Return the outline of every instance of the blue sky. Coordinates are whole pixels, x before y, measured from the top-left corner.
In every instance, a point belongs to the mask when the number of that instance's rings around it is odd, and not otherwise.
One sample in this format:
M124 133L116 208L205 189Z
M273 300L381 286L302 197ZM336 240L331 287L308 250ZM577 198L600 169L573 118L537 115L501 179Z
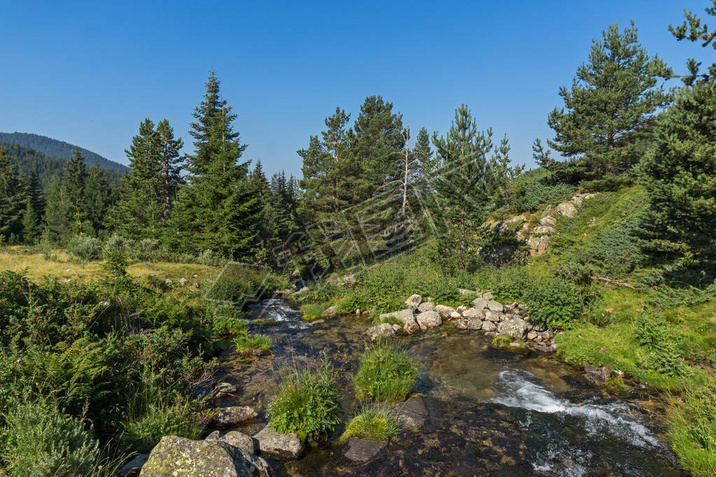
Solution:
M192 112L201 100L209 70L215 70L222 83L222 93L238 115L235 125L247 147L244 158L262 161L268 173L283 169L300 177L301 162L295 151L308 145L309 136L324 130L324 118L339 106L356 116L365 96L377 94L392 102L413 130L425 127L443 134L448 129L456 107L465 102L476 116L480 130L491 126L498 138L506 133L511 142L513 162L531 164L531 144L535 137L551 137L545 117L556 106L560 106L559 86L570 84L578 66L586 60L592 40L616 20L623 27L634 18L641 43L680 72L689 55L711 64L714 50L675 40L667 30L668 23L681 23L685 8L705 16L706 0L494 1L337 2L259 1L66 1L0 0L0 132L33 132L73 143L127 165L124 152L145 116L157 121L166 117L191 151L191 138L187 133Z

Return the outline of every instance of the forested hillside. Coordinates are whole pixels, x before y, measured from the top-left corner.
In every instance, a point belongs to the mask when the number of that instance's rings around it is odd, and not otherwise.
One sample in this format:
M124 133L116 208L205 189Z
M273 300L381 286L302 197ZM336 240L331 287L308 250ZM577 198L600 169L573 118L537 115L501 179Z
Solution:
M81 151L84 158L89 166L97 162L102 169L122 173L128 170L126 166L110 160L91 151L65 142L36 134L15 132L13 133L4 133L0 132L0 143L16 144L43 154L47 156L68 160L72 157L73 150L77 149Z

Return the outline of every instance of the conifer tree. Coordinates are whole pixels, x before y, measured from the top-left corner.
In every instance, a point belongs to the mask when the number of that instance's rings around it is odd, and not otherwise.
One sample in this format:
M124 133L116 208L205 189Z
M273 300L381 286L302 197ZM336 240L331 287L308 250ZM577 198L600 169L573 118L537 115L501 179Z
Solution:
M45 208L45 197L37 174L33 171L31 171L27 188L28 196L28 203L23 216L23 240L28 243L34 243L39 239L42 229L42 225Z
M96 233L105 228L105 224L111 206L113 201L113 189L110 185L105 173L95 160L93 167L89 171L85 183L84 203L83 208L86 219L96 234Z
M181 172L183 165L183 157L179 154L183 146L183 139L174 137L174 132L167 119L163 119L157 125L156 132L159 144L160 178L157 194L161 207L161 220L164 221L168 219L171 213L172 207L179 185L183 183Z
M74 233L85 233L89 231L85 222L84 198L85 190L85 183L88 174L87 167L81 152L79 149L74 149L72 157L65 167L63 175L63 185L69 206L69 219Z
M47 237L51 243L59 245L66 245L71 235L71 228L72 206L67 191L59 177L55 176L52 179L47 189L47 202L45 212L45 224Z
M10 159L4 149L0 148L0 236L5 241L10 241L19 240L22 234L23 222L23 217L28 201L26 188L24 183L18 174L15 165L10 164Z
M236 259L254 260L259 242L258 222L256 212L258 199L252 195L247 176L249 162L239 162L246 147L239 142L239 133L234 131L232 124L236 116L229 105L220 95L220 82L212 71L206 84L207 90L201 103L194 111L196 122L192 122L190 133L194 138L195 153L187 157L188 180L191 186L188 190L190 200L189 205L194 211L192 228L198 233L197 240L200 248L217 250Z
M716 49L716 29L709 31L708 26L704 23L702 24L700 18L689 11L684 11L685 20L683 24L676 27L669 25L669 31L680 41L685 39L692 42L702 42L702 47L708 47L709 45ZM688 86L693 85L697 80L700 82L716 82L716 63L712 63L708 70L708 73L699 74L699 69L702 64L691 57L687 62L687 67L690 73L683 78L684 83ZM708 15L716 17L716 0L712 0L712 6L705 9Z
M548 124L555 132L555 139L548 144L568 158L584 159L594 178L626 172L637 163L644 148L639 136L656 111L670 99L661 87L657 87L658 77L668 77L672 72L658 57L650 58L638 41L636 29L633 22L630 27L620 31L616 23L605 30L601 41L593 40L587 63L580 66L570 89L561 86L559 93L566 107L554 109L549 115Z

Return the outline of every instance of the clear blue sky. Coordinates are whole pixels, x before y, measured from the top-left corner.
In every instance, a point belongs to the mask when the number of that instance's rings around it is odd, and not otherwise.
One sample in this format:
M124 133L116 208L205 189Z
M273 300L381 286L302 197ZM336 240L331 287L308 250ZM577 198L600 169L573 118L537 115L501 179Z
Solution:
M238 115L235 126L248 146L244 158L261 160L268 173L283 169L300 177L301 162L295 151L308 145L309 136L324 129L324 118L339 106L356 115L365 96L376 94L390 101L414 130L424 127L444 134L458 105L468 103L481 129L492 126L496 136L509 135L514 162L531 164L531 144L535 137L551 137L545 120L549 111L560 104L558 86L570 84L577 67L586 60L592 39L615 20L623 27L634 18L641 42L651 54L657 53L678 71L683 71L686 58L694 55L710 65L714 50L675 40L667 30L668 23L681 23L685 7L703 16L708 0L546 0L373 2L225 1L66 1L0 0L0 132L33 132L76 144L119 162L128 163L124 153L143 118L168 119L191 151L191 139L187 132L193 109L201 100L209 70L214 69L222 83L222 93Z

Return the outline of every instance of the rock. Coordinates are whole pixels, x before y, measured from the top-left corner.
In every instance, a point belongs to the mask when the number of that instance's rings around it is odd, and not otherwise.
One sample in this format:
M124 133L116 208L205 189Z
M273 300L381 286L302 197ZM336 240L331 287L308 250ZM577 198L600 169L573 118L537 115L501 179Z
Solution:
M421 312L430 311L434 311L436 307L434 303L430 302L422 302L418 307L418 311Z
M498 322L500 321L500 313L491 310L487 310L484 312L485 316L485 320L497 323Z
M541 225L536 227L532 230L533 235L534 234L541 235L551 234L555 232L555 231L554 227Z
M413 310L411 309L406 309L395 312L382 314L380 316L380 320L386 320L392 318L396 319L404 323L406 323L414 319Z
M488 303L487 308L492 311L499 312L501 312L500 313L504 311L504 305L496 301L492 300L491 299Z
M476 331L482 329L483 323L479 318L463 318L455 321L455 328L465 330Z
M142 468L141 477L241 477L268 476L268 467L261 468L262 463L254 456L242 453L239 449L221 440L213 441L197 441L175 436L164 436L152 451L147 461Z
M370 337L371 341L375 341L379 339L389 338L395 336L395 331L390 323L385 323L378 325L369 328L365 333Z
M461 319L462 317L461 313L457 311L454 311L450 313L449 318L452 319Z
M461 288L458 288L458 292L462 295L467 295L474 294L477 292L474 290L465 289Z
M179 281L180 286L185 286L187 283L187 279L185 278L181 278Z
M493 332L497 330L497 326L494 322L490 321L484 321L483 320L481 329L485 332Z
M537 332L533 331L529 331L527 334L527 339L532 341L536 339L539 336Z
M577 210L574 204L570 202L562 202L557 207L557 212L566 217L571 218L577 214Z
M452 313L456 311L454 308L448 306L442 305L438 305L435 307L435 311L436 311L440 314L442 318L449 318L451 314Z
M413 310L416 310L422 302L422 298L420 295L414 294L409 297L405 302L406 306L407 306Z
M457 312L461 314L466 310L468 309L468 307L463 305L460 305L456 310Z
M552 227L556 227L557 221L554 217L548 215L543 217L540 220L540 224L544 226Z
M392 326L394 331L397 333L402 329L401 325L397 324L393 324Z
M415 430L420 428L424 425L425 421L429 416L429 412L424 399L422 396L413 396L398 406L395 412L395 416L403 428L411 429Z
M226 382L220 382L211 392L209 397L213 400L220 400L229 396L237 394L237 390L236 386Z
M129 462L122 467L117 473L117 477L138 477L140 474L142 468L149 458L149 454L141 454L136 456Z
M73 269L69 268L65 270L65 273L73 274L76 272Z
M494 295L490 292L489 291L482 294L482 297L487 300L492 300L494 297Z
M485 313L483 310L475 308L469 308L463 312L462 315L465 318L476 318L481 320L485 317Z
M224 437L223 435L223 440L229 444L234 446L248 454L255 454L256 451L254 441L251 437L241 432L237 431L230 431Z
M534 347L535 350L540 352L547 353L551 353L556 352L556 347L553 345L535 344Z
M511 318L501 322L498 327L498 332L500 335L504 335L508 336L513 339L521 339L524 337L527 327L527 323L523 319L519 318Z
M294 293L299 294L304 293L309 291L309 288L306 286L304 286L297 291Z
M591 383L597 386L601 386L605 384L611 377L612 373L611 369L605 366L599 367L592 366L585 364L584 367L585 374L585 378Z
M416 320L421 329L425 329L439 326L443 323L440 314L435 311L427 311L422 313L417 316Z
M215 430L206 437L205 440L210 441L222 440L222 435L220 431L216 430Z
M284 434L280 434L270 427L267 426L253 437L258 442L258 452L263 455L267 455L280 460L294 460L299 458L304 450L304 446L300 439L296 433Z
M199 275L197 274L193 274L191 278L195 279L199 278Z
M258 413L253 408L246 406L230 406L232 407L220 408L218 414L212 421L211 426L220 429L224 429L232 427L244 422L252 420L258 417Z
M472 301L474 308L481 310L488 308L488 304L489 302L487 299L483 298L478 298Z
M265 349L258 348L253 350L252 351L252 355L256 357L258 357L265 356L270 354L270 351L269 351ZM312 323L317 324L317 320Z
M328 316L333 316L337 314L337 306L334 305L329 307L323 311L323 315Z
M64 278L60 280L60 282L65 283L70 283L71 281L72 280L68 278Z
M383 449L387 447L388 443L387 441L373 441L351 437L348 442L348 449L344 455L348 459L352 461L364 463L371 460L380 453Z
M195 289L199 289L200 288L200 284L198 283L193 283L192 285Z
M408 322L404 325L403 329L407 334L411 335L419 333L421 331L421 327L420 326L416 320L413 320Z
M165 279L164 284L168 286L172 286L173 283L171 279Z

